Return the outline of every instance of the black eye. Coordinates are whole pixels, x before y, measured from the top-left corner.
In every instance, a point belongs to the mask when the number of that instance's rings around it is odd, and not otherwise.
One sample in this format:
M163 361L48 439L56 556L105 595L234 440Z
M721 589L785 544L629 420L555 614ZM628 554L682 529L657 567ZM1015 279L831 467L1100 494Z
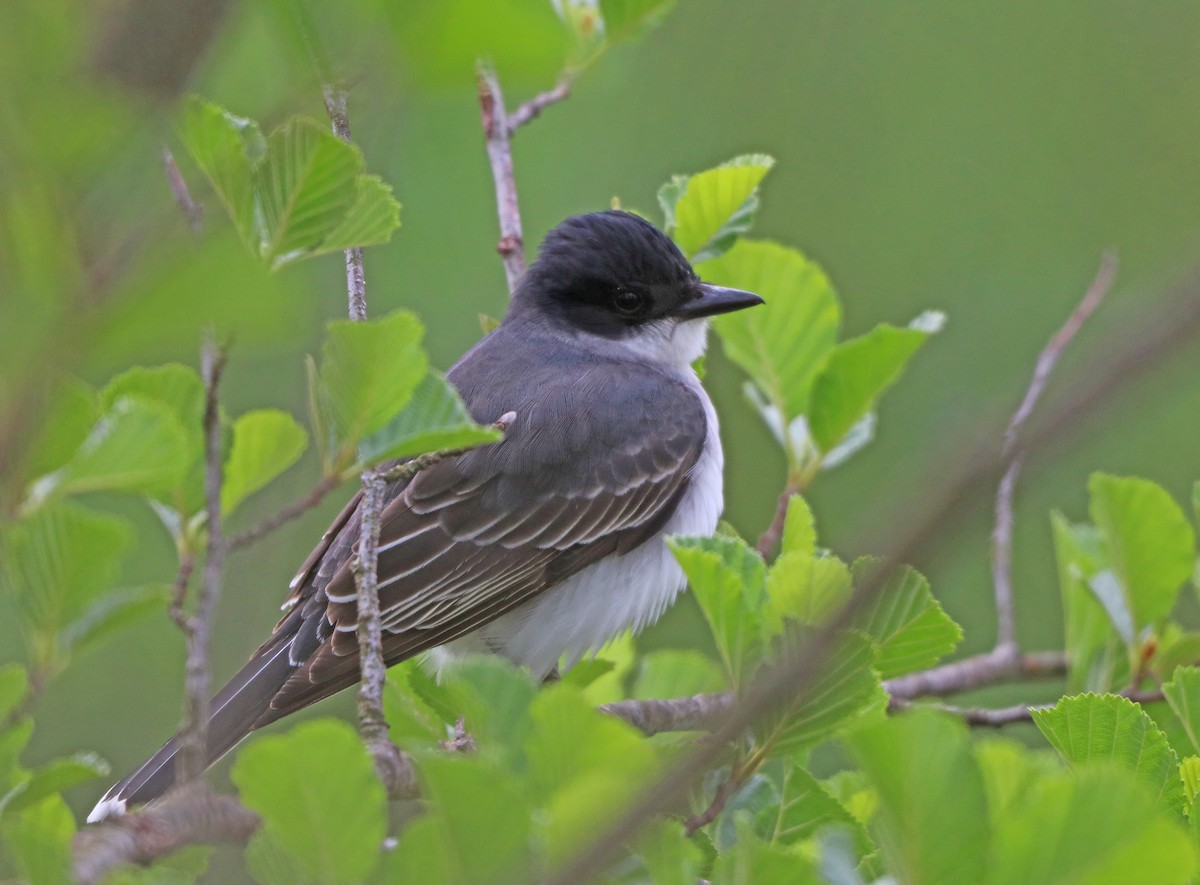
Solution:
M619 312L628 315L636 314L644 307L645 301L645 297L638 292L627 289L622 289L617 291L613 298L613 306Z

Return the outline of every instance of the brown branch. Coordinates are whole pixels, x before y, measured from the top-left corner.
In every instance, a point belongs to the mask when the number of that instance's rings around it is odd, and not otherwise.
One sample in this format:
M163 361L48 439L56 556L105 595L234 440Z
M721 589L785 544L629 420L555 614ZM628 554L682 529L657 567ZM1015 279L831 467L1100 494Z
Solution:
M716 789L713 799L703 811L688 818L684 823L684 834L689 838L694 835L696 831L713 822L725 808L727 804L744 782L744 778L735 765L729 775Z
M285 507L259 524L234 535L228 540L227 549L236 550L257 542L284 525L319 505L328 495L340 485L341 479L334 474L322 478L305 497Z
M191 578L195 565L195 557L189 550L181 553L178 571L172 585L168 613L172 621L186 634L188 630L188 617L185 606Z
M775 511L771 522L758 539L755 546L757 550L764 560L768 560L781 539L785 524L788 507L792 496L799 493L800 489L790 481L777 498Z
M1066 654L1061 652L1019 654L1011 647L997 647L989 652L888 681L884 685L892 699L907 700L929 696L944 696L1002 683L1014 681L1057 677L1066 674L1068 663Z
M170 150L164 145L162 152L162 160L165 174L172 194L176 202L182 211L189 226L193 233L200 233L202 229L204 213L202 205L194 200Z
M387 667L383 655L377 577L377 564L381 514L386 486L384 478L374 470L368 468L362 475L361 521L357 551L352 566L356 584L357 630L361 676L358 692L358 706L359 726L363 739L374 753L376 746L387 742L387 724L383 713L382 696Z
M539 94L522 104L512 113L508 115L507 126L507 132L510 139L518 129L534 120L548 107L565 99L570 96L574 77L570 74L564 73L554 88Z
M209 334L205 339L201 352L201 371L206 394L203 421L204 443L204 479L207 543L203 577L195 614L189 618L180 613L187 646L185 689L185 719L179 738L180 747L177 783L184 784L201 779L207 767L207 732L210 713L211 671L209 659L210 632L221 589L221 580L226 552L222 531L221 513L222 459L220 418L218 391L226 355ZM183 575L185 586L190 569Z
M997 617L997 648L1008 647L1017 650L1012 577L1013 498L1023 459L1017 445L1021 430L1039 401L1050 375L1062 354L1085 322L1100 305L1110 289L1115 277L1117 262L1114 252L1104 252L1098 272L1081 300L1062 327L1054 334L1039 355L1030 384L1020 405L1012 417L1005 433L1002 457L1008 464L998 487L995 506L995 526L992 539L993 579Z
M894 700L890 707L893 712L910 709L927 708L960 718L967 724L973 727L999 728L1014 724L1033 722L1033 712L1054 708L1055 704L1016 705L1000 708L966 707L938 703L932 704L918 704L905 700ZM1139 704L1146 704L1164 701L1164 693L1160 690L1153 691L1123 692L1119 695Z
M367 320L367 309L363 253L360 246L344 250L345 257L349 318L358 321ZM347 143L351 142L350 124L348 118L348 100L346 92L341 87L325 83L323 87L324 101L334 134Z
M500 230L497 250L501 256L510 295L514 290L525 269L523 236L510 141L510 124L498 79L494 70L482 62L477 65L477 88L487 152L495 188Z
M732 691L712 694L702 694L684 698L645 700L625 700L602 705L600 710L623 720L647 736L665 732L684 731L713 731L735 704L735 696Z
M197 785L172 791L151 807L101 824L89 826L78 832L73 841L74 875L80 885L92 885L103 880L110 871L126 864L148 865L186 846L199 844L246 843L261 824L259 817L233 797L216 795Z

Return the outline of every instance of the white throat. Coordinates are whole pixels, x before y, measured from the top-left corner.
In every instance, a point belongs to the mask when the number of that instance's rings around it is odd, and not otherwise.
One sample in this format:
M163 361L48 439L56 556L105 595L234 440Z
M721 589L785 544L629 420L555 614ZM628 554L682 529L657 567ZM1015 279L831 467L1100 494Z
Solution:
M641 325L634 336L619 340L619 346L634 357L680 370L686 370L705 353L709 323L707 318L681 321L672 319L659 320Z

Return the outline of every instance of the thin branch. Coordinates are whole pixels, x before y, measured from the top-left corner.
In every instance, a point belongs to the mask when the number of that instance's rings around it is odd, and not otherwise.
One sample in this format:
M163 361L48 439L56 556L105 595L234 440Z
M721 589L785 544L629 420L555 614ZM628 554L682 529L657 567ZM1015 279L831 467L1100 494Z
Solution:
M541 93L520 105L513 113L508 116L507 125L507 131L510 139L518 129L534 120L548 107L569 97L571 93L574 77L565 72L553 89Z
M185 634L189 631L188 616L185 605L191 579L195 566L195 556L189 550L181 553L178 571L172 586L168 612L171 619Z
M259 524L234 535L228 540L227 549L236 550L257 542L279 528L317 506L335 489L340 485L342 479L334 474L322 478L305 497L285 507Z
M736 697L732 691L671 699L637 700L626 700L602 705L600 710L623 720L648 736L666 732L685 731L710 731L715 729L736 703Z
M792 497L800 492L799 487L789 481L777 499L776 506L772 521L759 537L756 543L756 549L764 560L768 560L782 537L789 503Z
M725 808L728 802L736 793L745 780L735 766L726 779L717 787L712 800L706 808L701 812L688 818L684 824L685 835L689 838L694 835L696 831L713 822Z
M1007 466L998 487L995 506L995 526L992 539L993 579L997 617L997 647L1017 648L1012 580L1013 498L1023 459L1016 447L1021 430L1036 406L1052 372L1062 354L1085 322L1101 304L1112 285L1117 267L1116 255L1108 250L1102 257L1098 271L1083 297L1062 327L1053 335L1038 357L1031 382L1020 405L1012 417L1005 433L1002 457Z
M360 246L344 250L345 257L349 318L358 321L367 320L367 308L363 254ZM350 126L348 116L348 100L346 92L339 86L326 82L323 86L324 101L334 134L347 143L351 142ZM315 52L319 45L314 40L312 47ZM327 70L327 66L318 64L319 70Z
M205 465L204 474L207 544L202 584L194 615L182 620L187 641L185 720L179 739L180 747L177 783L184 784L201 779L208 765L207 734L210 712L211 672L209 658L210 632L221 589L221 580L226 552L221 521L222 452L218 391L226 355L209 334L205 339L201 353L201 371L206 394L203 420Z
M1000 708L966 707L938 703L932 704L918 704L905 700L894 700L889 707L893 712L920 707L931 709L961 718L968 726L999 728L1014 724L1033 722L1033 712L1054 708L1055 704L1016 705ZM1119 695L1139 704L1148 704L1164 701L1164 693L1160 690L1153 691L1123 692Z
M920 697L949 695L1007 682L1060 677L1066 673L1068 665L1067 655L1062 652L1050 652L1019 654L1009 647L998 647L989 652L885 682L885 687L893 700L909 700Z
M510 141L510 124L498 78L491 67L481 62L477 66L477 88L487 152L495 188L500 231L497 249L502 259L510 295L514 290L525 269L523 236Z
M176 202L182 211L193 233L200 233L203 226L204 209L202 205L194 200L170 150L164 145L162 151L162 160L165 174L172 194Z

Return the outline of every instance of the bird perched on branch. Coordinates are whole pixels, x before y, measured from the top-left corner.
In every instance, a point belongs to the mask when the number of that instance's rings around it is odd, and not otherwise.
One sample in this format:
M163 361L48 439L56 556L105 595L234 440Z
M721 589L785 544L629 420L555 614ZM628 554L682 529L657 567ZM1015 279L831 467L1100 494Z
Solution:
M691 365L704 351L708 317L763 303L756 294L704 284L671 240L645 220L625 212L610 211L568 218L548 234L535 261L519 282L503 323L469 351L448 373L476 422L506 422L505 439L444 460L387 489L378 550L378 580L385 661L390 665L432 650L441 655L477 651L500 654L544 677L563 656L572 661L630 628L638 629L656 620L685 586L685 577L664 542L665 535L710 535L722 509L722 454L716 414ZM356 584L351 565L360 531L359 497L351 500L294 578L281 621L250 661L212 700L207 761L216 761L250 732L358 682ZM178 743L174 739L108 792L88 818L92 822L158 797L173 784Z

